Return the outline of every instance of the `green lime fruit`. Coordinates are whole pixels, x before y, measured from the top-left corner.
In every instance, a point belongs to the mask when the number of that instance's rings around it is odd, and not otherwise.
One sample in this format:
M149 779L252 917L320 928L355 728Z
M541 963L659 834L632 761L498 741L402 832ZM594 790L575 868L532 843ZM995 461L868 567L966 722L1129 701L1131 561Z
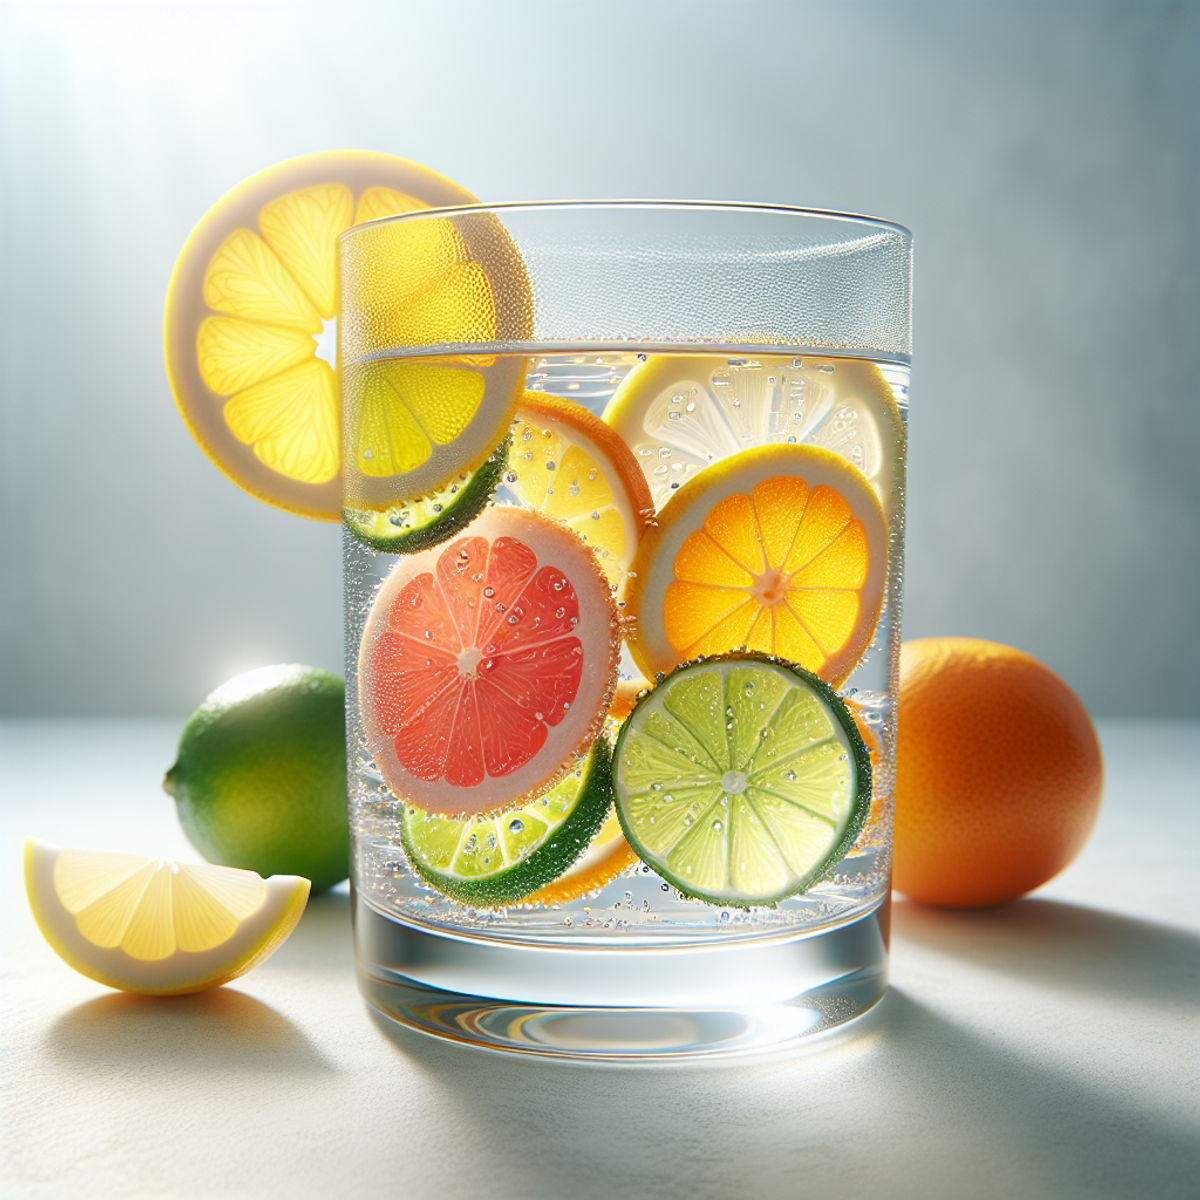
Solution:
M511 437L500 444L488 459L475 471L461 474L444 487L429 495L381 510L346 508L342 512L343 524L357 540L379 551L395 554L412 554L440 544L463 530L479 514L495 492L506 466Z
M540 797L499 813L451 818L408 806L402 811L401 840L411 867L430 885L454 899L478 907L514 904L558 879L586 849L604 822L612 803L612 756L607 737L599 737L581 765Z
M211 693L184 725L176 761L164 778L163 787L176 801L179 819L191 842L209 862L252 870L265 877L278 874L301 875L310 880L314 891L326 889L347 877L349 857L343 680L327 671L297 664L260 668L235 677Z
M825 682L797 665L744 651L683 664L642 697L622 727L616 742L614 778L618 816L627 839L643 861L688 897L736 908L771 904L809 888L849 851L870 810L871 770L867 748L843 702Z

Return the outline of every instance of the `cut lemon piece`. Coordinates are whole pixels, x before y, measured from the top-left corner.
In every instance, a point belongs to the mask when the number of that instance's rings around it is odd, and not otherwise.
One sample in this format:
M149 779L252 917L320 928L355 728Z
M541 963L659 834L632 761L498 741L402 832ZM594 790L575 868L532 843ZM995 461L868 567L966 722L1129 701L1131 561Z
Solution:
M260 500L310 518L337 521L341 512L340 450L335 355L336 246L338 234L357 221L436 206L472 203L475 198L455 183L416 163L384 154L341 151L301 156L257 173L219 199L192 231L176 263L168 289L164 321L164 347L168 377L179 411L197 443L227 477Z
M803 669L755 655L731 655L679 667L642 699L622 727L616 742L614 776L618 815L627 839L645 863L686 894L711 903L739 906L772 904L812 885L851 849L871 804L871 770L867 752L852 717L830 687Z
M887 560L886 527L879 499L866 479L847 461L828 450L802 445L775 445L744 451L697 476L677 492L640 544L627 601L634 628L626 635L634 661L650 677L692 658L740 649L758 650L801 665L837 687L850 674L871 641L882 606Z
M569 526L595 551L614 591L620 592L653 508L649 488L630 451L610 427L577 403L526 390L512 426L512 446L506 483L524 503Z
M208 990L246 973L270 956L290 934L304 910L310 890L309 880L296 876L274 876L265 880L254 872L208 864L175 863L133 854L60 848L29 838L25 846L25 880L29 903L42 934L60 957L76 971L111 988L151 995L175 995Z
M612 804L611 748L606 737L597 738L586 760L541 797L498 813L460 818L430 814L409 806L402 811L401 839L411 867L432 887L466 904L492 906L539 900L543 894L536 890L562 877L604 823Z
M523 388L528 359L511 348L531 335L533 299L521 255L494 214L466 211L366 225L341 241L342 276L340 349L342 366L344 496L347 507L382 509L440 489L456 474L476 470L503 438Z
M896 475L904 447L903 423L890 386L877 365L854 359L764 356L729 358L719 356L655 355L633 368L606 407L604 418L627 444L647 477L656 503L661 507L680 487L704 469L750 447L778 443L808 443L835 451L856 466L886 502L903 479Z

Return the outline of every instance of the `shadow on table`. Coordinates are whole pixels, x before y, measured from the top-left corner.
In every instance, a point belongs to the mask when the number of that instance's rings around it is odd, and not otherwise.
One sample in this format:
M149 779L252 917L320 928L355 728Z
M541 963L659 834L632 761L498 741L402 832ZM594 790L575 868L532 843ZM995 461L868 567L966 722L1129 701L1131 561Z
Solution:
M890 1199L956 1197L1153 1198L1191 1195L1200 1172L1200 1143L1190 1116L1165 1115L1141 1094L1142 1081L1114 1072L1103 1054L1066 1065L1047 1060L1037 1047L951 1021L893 988L876 1008L843 1033L771 1056L635 1068L542 1060L484 1052L426 1037L377 1016L377 1023L471 1135L473 1156L458 1163L448 1197L488 1195L483 1168L532 1197L693 1196L805 1197L886 1195ZM1089 988L1111 954L1128 956L1130 973L1166 966L1162 955L1194 952L1194 940L1134 922L1040 901L1034 909L983 922L982 945L963 953L987 955L987 930L1004 947L1026 921L1034 926L1030 972L1042 961L1073 987ZM905 935L938 939L941 925L911 912L904 917ZM969 929L951 920L946 945L973 942ZM1074 930L1085 948L1068 954Z
M335 1070L289 1021L263 1002L225 986L191 996L151 997L122 993L106 995L80 1005L65 1013L48 1032L45 1045L47 1053L81 1067L164 1075L200 1071L290 1075L327 1073Z
M893 904L893 931L895 936L996 971L1053 988L1158 1005L1168 1003L1200 1010L1200 938L1190 932L1081 906L1040 898L1025 898L992 909L952 910L929 908L904 899Z

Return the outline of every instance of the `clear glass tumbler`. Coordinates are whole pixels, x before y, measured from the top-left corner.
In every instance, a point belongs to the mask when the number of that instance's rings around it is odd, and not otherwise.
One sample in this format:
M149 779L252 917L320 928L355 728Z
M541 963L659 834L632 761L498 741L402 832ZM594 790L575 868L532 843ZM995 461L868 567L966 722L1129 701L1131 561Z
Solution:
M362 992L377 1010L415 1030L498 1049L591 1059L734 1053L810 1036L857 1017L886 989L895 705L900 634L907 384L911 345L911 237L903 227L871 218L766 205L625 201L511 204L422 211L360 225L341 235L339 341L343 439L347 710L356 952Z

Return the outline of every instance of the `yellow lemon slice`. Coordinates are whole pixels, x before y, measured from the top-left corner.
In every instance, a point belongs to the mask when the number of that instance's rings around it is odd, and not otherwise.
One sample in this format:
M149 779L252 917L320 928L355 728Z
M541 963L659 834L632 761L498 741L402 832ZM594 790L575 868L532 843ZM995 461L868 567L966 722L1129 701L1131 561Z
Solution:
M208 990L244 974L268 958L288 936L303 913L310 890L309 881L298 876L274 876L265 880L254 872L205 864L174 863L134 854L60 848L29 838L25 846L25 880L29 903L42 934L58 955L77 972L112 988L149 995L175 995Z
M881 504L870 483L846 460L823 448L787 444L749 449L710 468L683 486L660 513L657 525L646 533L635 559L628 604L634 627L626 636L634 660L648 677L691 659L743 649L771 654L806 668L836 687L849 675L871 641L883 602L888 540Z
M632 454L610 427L577 403L526 390L513 423L507 484L524 503L569 526L594 550L614 592L620 590L653 509L649 488Z
M352 224L403 212L474 202L474 197L456 184L419 164L384 154L340 151L301 156L257 173L219 199L192 231L175 265L168 290L164 320L164 348L168 378L181 415L197 443L224 474L256 498L301 516L339 521L342 507L341 456L336 358L337 238ZM494 432L499 435L511 408L511 396L497 407ZM479 405L485 389L472 384L471 398L451 403ZM443 299L456 297L460 282L451 278L443 287ZM474 332L488 338L496 332L485 324Z
M677 490L703 469L755 445L805 443L830 449L846 458L867 478L885 503L903 479L897 477L897 464L903 463L904 425L889 383L878 366L861 360L791 356L758 356L741 359L720 356L656 355L637 365L624 379L605 409L604 418L627 444L646 475L656 504L661 507Z

